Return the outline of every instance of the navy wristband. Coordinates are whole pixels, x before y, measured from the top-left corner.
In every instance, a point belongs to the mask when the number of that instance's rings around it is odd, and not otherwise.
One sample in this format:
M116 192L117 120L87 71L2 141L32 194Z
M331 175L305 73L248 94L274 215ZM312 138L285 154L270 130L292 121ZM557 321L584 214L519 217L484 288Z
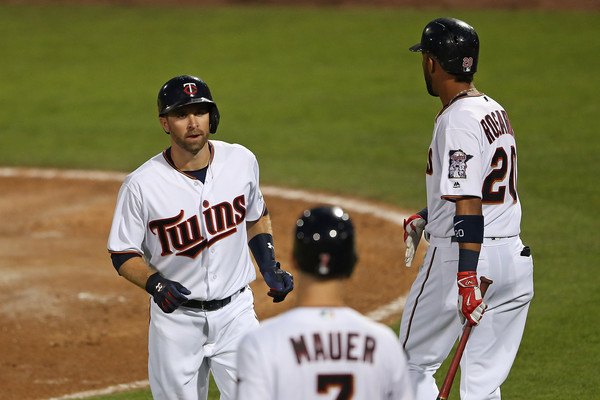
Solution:
M272 235L267 233L262 233L253 237L248 243L248 245L253 255L260 270L262 271L267 268L272 267L276 265L274 248Z
M477 271L478 260L480 252L473 250L463 249L459 249L458 272L473 271Z
M458 243L483 243L484 225L484 219L483 215L456 215L454 218L454 232Z

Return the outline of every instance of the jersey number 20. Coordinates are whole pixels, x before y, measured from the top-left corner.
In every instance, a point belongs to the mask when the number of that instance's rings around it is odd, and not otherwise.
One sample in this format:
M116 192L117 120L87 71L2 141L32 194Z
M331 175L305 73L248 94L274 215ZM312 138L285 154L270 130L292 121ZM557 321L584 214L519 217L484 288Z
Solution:
M516 150L514 146L510 147L510 159L504 148L501 147L497 148L491 163L491 167L494 168L484 181L482 189L482 202L485 204L500 204L505 202L506 182L508 172L508 187L509 193L513 200L513 204L517 202L517 192L516 188L517 172L516 164L517 160ZM499 185L495 188L495 183L505 183Z

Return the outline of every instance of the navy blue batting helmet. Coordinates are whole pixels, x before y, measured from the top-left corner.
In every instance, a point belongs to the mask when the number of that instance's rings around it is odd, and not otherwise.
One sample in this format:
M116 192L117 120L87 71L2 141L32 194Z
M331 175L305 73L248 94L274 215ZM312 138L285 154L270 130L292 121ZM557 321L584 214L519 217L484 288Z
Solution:
M438 61L444 70L449 73L455 75L466 75L475 73L477 70L479 51L479 39L477 34L473 27L462 21L454 18L438 18L428 23L424 29L422 35L421 42L409 48L410 51L417 52L424 52L432 54Z
M305 211L296 223L293 251L293 255L300 270L315 275L323 277L347 277L351 275L358 258L355 245L354 227L348 214L339 207L322 206Z
M189 75L182 75L171 79L162 86L159 92L157 102L159 116L164 116L171 111L183 106L196 103L203 103L209 105L210 129L210 133L216 133L220 118L220 114L216 104L213 100L213 98L207 84L202 79Z

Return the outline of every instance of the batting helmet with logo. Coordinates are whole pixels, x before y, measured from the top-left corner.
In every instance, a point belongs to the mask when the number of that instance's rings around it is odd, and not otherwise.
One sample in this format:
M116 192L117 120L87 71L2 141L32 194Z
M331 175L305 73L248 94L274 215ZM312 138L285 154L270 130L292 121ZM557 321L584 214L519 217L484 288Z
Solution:
M173 110L186 105L196 103L204 103L210 105L209 114L210 112L210 133L216 133L220 118L220 114L216 104L213 100L212 96L207 84L199 78L189 75L181 75L171 79L162 86L159 92L157 101L159 116L164 116Z
M417 52L424 52L432 54L438 61L444 70L449 73L455 75L463 75L476 73L477 69L479 50L479 39L477 34L473 27L462 21L454 18L438 18L428 23L424 29L422 35L421 42L409 48L410 51Z
M323 277L347 277L351 275L357 261L357 254L354 241L354 227L348 214L339 207L322 206L305 211L296 223L293 251L293 255L300 270L307 273Z

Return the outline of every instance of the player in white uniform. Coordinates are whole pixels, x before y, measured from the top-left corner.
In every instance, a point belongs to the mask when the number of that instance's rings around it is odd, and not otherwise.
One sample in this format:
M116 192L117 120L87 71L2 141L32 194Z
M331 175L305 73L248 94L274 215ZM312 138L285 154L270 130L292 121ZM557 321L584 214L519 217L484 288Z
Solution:
M427 208L405 221L406 263L410 265L424 228L429 244L423 264L412 287L402 316L400 338L406 352L418 399L435 399L439 392L433 375L447 356L460 333L465 319L474 325L461 361L461 398L465 400L500 399L500 387L508 375L517 353L525 326L529 305L533 295L533 264L529 248L523 245L520 238L521 205L517 192L517 157L515 135L505 110L495 101L475 88L472 83L478 60L479 40L475 30L464 22L450 18L441 18L428 23L423 32L421 42L409 50L422 52L422 65L428 91L431 95L440 97L443 107L435 119L433 136L428 155L426 176ZM493 283L482 301L477 275L491 279Z
M210 370L224 400L235 396L237 344L244 334L258 325L253 304L253 295L248 285L256 276L249 248L252 252L267 284L274 302L282 301L293 288L292 275L280 269L275 259L270 219L259 185L259 166L253 154L241 145L209 140L210 134L216 132L220 114L206 83L197 77L182 75L169 80L160 90L158 98L159 119L163 128L170 136L171 146L145 163L126 178L120 189L108 242L108 250L119 274L151 294L149 336L149 380L154 399L207 399Z
M293 257L301 280L298 286L298 307L263 322L260 327L243 338L238 353L238 378L237 399L242 400L259 400L378 399L415 399L408 375L405 355L394 333L390 328L370 320L343 304L343 281L351 275L357 259L354 243L354 229L348 214L338 207L318 207L304 212L297 222L295 231Z

